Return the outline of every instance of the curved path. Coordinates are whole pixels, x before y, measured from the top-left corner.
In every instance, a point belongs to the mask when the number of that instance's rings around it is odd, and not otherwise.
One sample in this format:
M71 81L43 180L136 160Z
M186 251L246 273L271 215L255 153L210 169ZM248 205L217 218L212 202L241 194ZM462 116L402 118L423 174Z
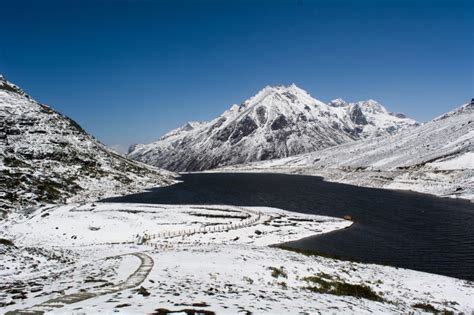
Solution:
M349 215L356 221L351 228L311 237L289 244L292 248L312 250L368 263L387 264L394 266L450 276L468 280L474 280L474 204L468 201L442 198L412 192L366 188L323 181L320 177L263 173L195 173L183 174L176 185L158 188L142 193L107 199L103 201L133 203L199 205L267 206L302 213L341 217Z
M112 256L110 257L118 257L128 255L134 255L140 259L140 265L135 272L130 275L125 281L117 284L105 287L93 287L83 292L78 292L58 297L22 310L18 310L7 312L8 315L17 314L43 314L49 311L63 307L68 304L77 303L95 297L118 292L126 289L130 289L139 286L146 278L152 269L154 264L153 259L148 255L143 252ZM262 216L260 212L255 210L238 207L239 210L249 215L249 217L241 222L206 227L195 229L186 229L177 231L156 233L147 235L146 239L144 244L157 248L162 246L155 241L151 241L161 238L184 236L200 233L208 233L223 232L235 229L248 227L258 223Z
M123 282L105 287L93 287L84 292L78 292L58 297L25 309L7 312L6 315L21 314L43 314L46 312L63 307L68 304L76 303L82 301L95 297L118 292L126 289L130 289L138 286L144 281L152 269L154 264L153 259L148 255L142 252L113 256L111 257L118 257L128 255L134 255L140 259L140 266Z

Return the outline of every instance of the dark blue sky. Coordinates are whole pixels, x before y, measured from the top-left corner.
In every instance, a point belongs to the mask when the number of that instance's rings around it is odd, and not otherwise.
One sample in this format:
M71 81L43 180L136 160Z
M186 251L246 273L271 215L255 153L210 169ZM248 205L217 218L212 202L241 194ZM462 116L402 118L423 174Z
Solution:
M168 130L179 126L190 120L207 120L213 118L235 103L241 103L266 85L294 82L322 101L340 97L350 101L372 98L381 102L391 110L403 112L420 121L425 121L466 102L474 95L474 1L328 1L115 1L0 1L0 71L11 81L21 86L36 99L73 118L100 140L108 144L126 144L152 141Z

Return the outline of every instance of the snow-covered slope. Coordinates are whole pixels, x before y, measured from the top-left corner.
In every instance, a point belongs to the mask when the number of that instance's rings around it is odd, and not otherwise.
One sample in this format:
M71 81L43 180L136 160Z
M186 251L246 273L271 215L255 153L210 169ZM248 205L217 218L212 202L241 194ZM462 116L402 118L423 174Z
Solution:
M6 268L0 268L0 307L3 313L11 311L15 314L95 314L99 313L154 314L195 314L428 314L421 309L429 309L438 314L471 314L474 309L474 285L469 281L400 268L338 260L317 255L305 255L269 245L334 231L350 226L353 222L342 219L291 212L279 209L262 207L238 207L218 205L176 205L99 203L40 208L27 215L14 214L8 222L0 221L0 255ZM145 231L154 238L142 245L132 243ZM257 215L261 218L250 225L242 223Z
M84 198L91 198L128 192L152 185L162 185L172 182L173 175L166 171L159 170L131 160L110 151L88 134L75 122L50 108L35 101L20 89L0 76L0 209L4 211L14 208L42 203L54 203L64 201L69 197Z
M415 121L398 114L389 113L383 106L372 100L349 104L339 99L326 104L313 98L305 91L293 84L288 86L267 86L251 98L240 105L234 105L219 117L209 122L191 122L166 134L157 141L146 145L133 145L129 151L129 157L153 165L176 171L192 171L209 169L221 166L260 160L274 159L314 151L363 138L395 133L399 130L418 125Z
M408 129L391 136L373 138L341 145L316 152L278 160L250 164L226 168L226 170L244 170L277 171L296 173L320 175L329 180L372 187L380 187L400 189L407 189L440 195L459 196L470 199L474 199L474 101L414 129Z

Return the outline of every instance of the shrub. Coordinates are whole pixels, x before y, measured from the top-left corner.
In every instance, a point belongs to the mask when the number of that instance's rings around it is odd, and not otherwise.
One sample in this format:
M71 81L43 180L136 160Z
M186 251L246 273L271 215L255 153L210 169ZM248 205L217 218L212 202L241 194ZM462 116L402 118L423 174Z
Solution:
M287 276L287 272L285 271L283 266L279 268L275 267L269 267L269 269L273 272L271 273L272 277L277 278L281 277L285 278L289 277Z
M346 283L346 282L326 280L317 275L315 276L306 277L302 279L314 285L305 287L305 289L318 293L338 295L339 296L350 296L383 302L383 298L380 296L369 287L365 285L355 284Z

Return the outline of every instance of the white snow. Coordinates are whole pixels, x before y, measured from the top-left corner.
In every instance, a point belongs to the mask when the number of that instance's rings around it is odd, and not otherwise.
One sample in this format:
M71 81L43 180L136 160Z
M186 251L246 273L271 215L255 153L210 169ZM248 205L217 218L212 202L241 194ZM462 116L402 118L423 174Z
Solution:
M38 103L16 86L0 78L0 175L3 179L0 183L0 190L3 194L0 200L0 212L42 204L84 200L93 200L103 197L133 192L149 187L166 185L173 183L173 173L157 169L126 158L109 150L70 119L45 105Z
M188 123L183 127L170 131L157 141L150 144L141 144L131 147L129 155L133 159L174 171L192 171L208 169L226 165L278 158L314 151L363 138L368 138L395 133L418 125L414 120L390 113L380 104L373 100L364 101L348 104L341 100L336 100L326 104L310 96L307 92L293 84L286 86L268 86L239 106L234 105L220 116L210 122Z
M429 163L429 165L437 169L444 170L462 170L464 169L469 170L473 170L474 168L474 152L467 152L465 153L460 155L453 158L440 161L437 161L433 163Z
M443 196L464 198L473 200L474 192L474 173L473 168L474 154L474 106L467 104L442 116L416 128L406 129L394 135L367 139L344 144L319 151L286 158L224 167L213 171L222 172L277 172L302 174L322 176L327 180L363 186L396 189L406 189Z
M105 287L124 282L142 263L133 253L147 253L156 263L143 284L150 296L138 295L136 289L130 289L47 310L69 313L123 312L128 313L150 313L161 307L173 310L196 308L231 314L247 311L254 313L418 313L415 303L429 304L439 310L469 313L474 312L474 283L447 277L385 266L355 263L316 256L308 256L269 246L350 227L351 221L321 216L305 215L267 207L239 207L220 205L160 205L105 203L72 203L62 206L42 206L23 212L7 212L8 217L0 222L0 307L2 312L27 308L67 294L97 290L99 284ZM321 175L330 180L366 186L414 190L446 196L474 198L473 165L474 112L469 104L416 128L413 120L389 112L374 100L352 103L338 99L326 104L313 98L305 91L293 84L289 86L266 87L241 105L234 105L220 117L210 122L192 122L167 134L154 144L136 146L132 153L149 163L164 158L171 167L191 167L193 163L210 167L327 148L323 150L287 158L225 168L224 171L269 171ZM0 76L0 121L5 128L0 130L2 184L0 195L3 207L24 207L44 202L42 193L57 194L65 202L74 202L142 190L147 187L173 183L173 174L130 161L111 152L67 118L34 100ZM350 296L311 292L307 287L318 286L307 277L368 287L384 300L378 301ZM176 145L185 149L177 153L169 150ZM353 131L360 128L356 135L344 131L345 127ZM356 119L365 119L371 122L363 125ZM3 239L12 240L15 246L8 245ZM288 130L289 135L277 141ZM144 237L144 244L135 244Z
M11 238L18 248L0 247L7 254L2 256L0 286L7 288L0 296L0 303L4 303L3 311L23 309L42 303L53 298L80 291L93 292L98 283L111 284L122 282L141 264L136 257L123 254L143 251L154 259L154 267L142 286L151 294L147 296L138 295L135 288L74 303L55 310L61 312L95 313L99 312L150 313L159 308L172 310L203 309L223 314L233 314L246 310L257 314L306 313L420 313L419 309L412 307L416 303L427 303L438 309L469 313L474 311L474 284L467 281L392 267L342 261L316 256L307 256L273 247L269 245L348 227L353 223L342 219L295 213L273 208L251 207L181 205L177 206L161 205L99 203L36 209L31 215L12 214L7 221L0 222L0 238ZM381 302L345 295L322 294L313 292L305 288L317 285L306 278L313 276L325 280L366 286L385 300ZM124 241L136 241L136 234L152 234L174 232L176 236L156 236L148 241L147 245L117 244ZM26 292L27 298L13 300L10 290L20 287ZM61 258L52 259L45 256L52 251ZM245 222L253 222L242 228L234 228ZM206 229L206 233L193 233L199 228ZM27 252L33 249L37 251L33 254ZM29 255L33 260L24 259Z

